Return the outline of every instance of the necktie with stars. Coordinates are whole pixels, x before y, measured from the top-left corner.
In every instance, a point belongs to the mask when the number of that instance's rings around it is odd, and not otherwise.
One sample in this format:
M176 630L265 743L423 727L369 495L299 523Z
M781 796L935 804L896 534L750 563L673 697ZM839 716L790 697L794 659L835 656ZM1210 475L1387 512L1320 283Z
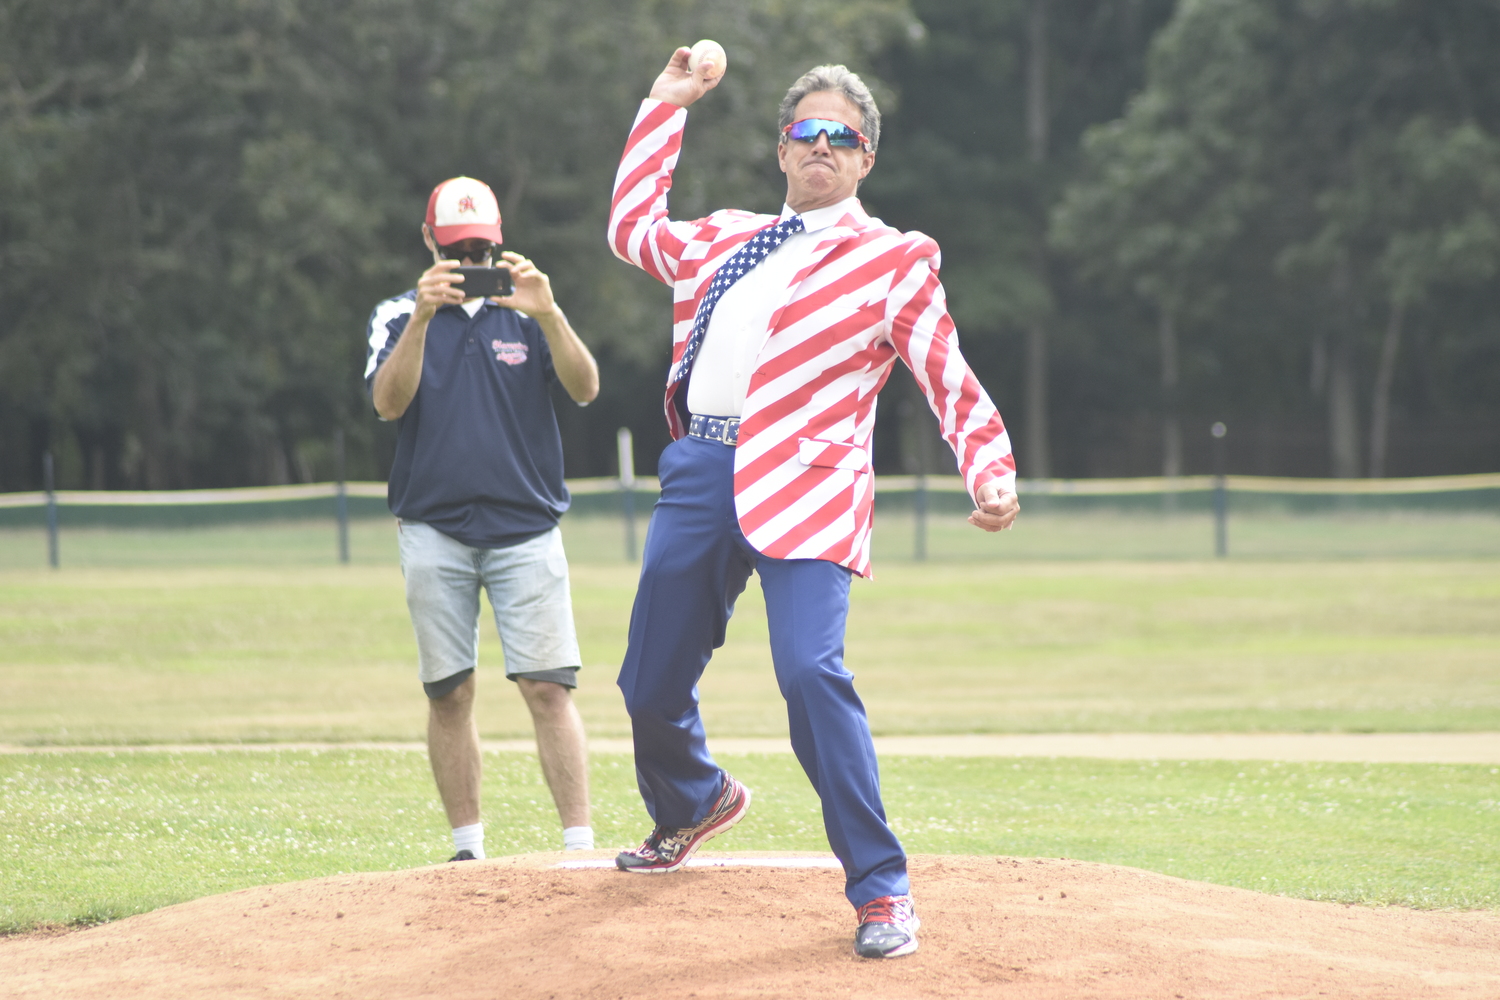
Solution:
M714 309L721 298L741 277L753 269L792 235L805 229L802 217L795 215L761 230L738 250L716 273L696 312L694 324L672 385L682 380L689 372L706 333Z

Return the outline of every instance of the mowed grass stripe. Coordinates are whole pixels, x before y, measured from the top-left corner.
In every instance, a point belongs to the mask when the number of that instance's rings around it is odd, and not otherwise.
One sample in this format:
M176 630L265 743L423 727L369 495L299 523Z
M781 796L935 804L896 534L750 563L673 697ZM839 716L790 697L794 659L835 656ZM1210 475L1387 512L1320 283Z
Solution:
M1072 732L1500 731L1500 563L1478 560L1427 562L1388 560L1357 563L1195 562L1163 563L886 563L854 588L845 656L878 734ZM415 650L399 571L392 565L341 567L204 567L0 572L0 743L63 744L412 740L424 734L425 706L415 676ZM614 680L623 651L637 569L629 565L579 562L573 566L573 596L584 661L577 698L592 736L623 738L630 730ZM752 582L701 685L708 731L716 737L784 736L787 724L769 660L762 598ZM482 624L479 723L486 738L526 738L532 727L514 687L503 680L500 645L488 620Z
M885 800L892 824L912 853L1067 857L1143 868L1188 878L1314 899L1424 907L1500 907L1499 768L1450 765L1373 765L889 757L881 762ZM443 861L452 850L424 755L402 751L336 750L327 752L50 754L0 757L0 866L7 874L0 900L0 931L22 931L46 923L93 923L231 889L357 871L400 869ZM786 755L724 755L720 762L753 788L756 801L747 820L715 842L715 849L827 851L817 801L795 761ZM487 754L484 820L491 855L558 849L558 819L531 754ZM601 847L633 846L650 824L636 791L630 757L600 754L592 762L594 824Z

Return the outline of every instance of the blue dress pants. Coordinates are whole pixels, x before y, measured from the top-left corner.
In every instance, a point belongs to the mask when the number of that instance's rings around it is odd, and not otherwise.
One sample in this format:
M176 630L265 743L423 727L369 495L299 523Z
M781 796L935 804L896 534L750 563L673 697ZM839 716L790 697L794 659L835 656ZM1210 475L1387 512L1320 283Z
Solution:
M747 542L738 525L733 499L733 446L687 436L666 447L659 464L661 494L651 520L630 627L628 648L618 682L631 718L639 788L653 821L667 827L689 827L704 817L721 791L721 771L708 752L696 686L715 648L723 644L728 621L752 571L759 573L766 601L772 659L778 684L787 704L792 748L821 800L827 840L846 872L846 895L856 907L878 897L909 892L904 851L887 823L880 795L878 768L864 707L842 662L851 572L836 563L814 559L781 560L760 555Z

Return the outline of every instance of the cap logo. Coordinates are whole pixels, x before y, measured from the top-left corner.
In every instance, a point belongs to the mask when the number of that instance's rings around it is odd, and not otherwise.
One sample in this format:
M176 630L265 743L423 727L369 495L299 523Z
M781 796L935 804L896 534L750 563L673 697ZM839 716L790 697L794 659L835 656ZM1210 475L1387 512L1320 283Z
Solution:
M444 182L434 189L428 200L426 223L432 228L434 237L439 245L451 245L466 239L483 239L495 244L502 244L499 207L492 190L482 182L469 177L457 177Z

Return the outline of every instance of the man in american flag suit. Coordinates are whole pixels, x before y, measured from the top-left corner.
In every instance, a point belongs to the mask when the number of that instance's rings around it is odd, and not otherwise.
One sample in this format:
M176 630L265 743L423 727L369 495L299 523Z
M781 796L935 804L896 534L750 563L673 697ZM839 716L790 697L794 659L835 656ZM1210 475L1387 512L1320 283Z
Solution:
M608 239L614 252L674 289L673 360L664 405L673 440L660 459L661 498L654 510L619 683L632 719L638 783L655 828L639 848L618 855L618 868L643 873L675 872L704 841L737 823L749 807L750 791L718 767L707 750L695 687L752 572L762 577L775 675L787 701L792 747L820 797L829 843L846 871L846 895L856 910L855 952L866 957L895 957L916 951L918 921L912 906L904 851L885 820L876 761L865 711L842 660L851 576L868 576L873 487L870 449L877 394L897 357L910 367L939 420L977 507L968 520L985 531L1009 529L1019 509L1008 436L995 407L961 356L938 276L939 249L926 235L897 231L866 215L854 194L875 161L880 115L866 85L842 66L815 67L794 84L780 106L778 158L788 184L780 217L726 209L692 222L668 219L667 198L689 107L723 78L709 59L690 69L688 48L678 48L639 110L616 176Z

